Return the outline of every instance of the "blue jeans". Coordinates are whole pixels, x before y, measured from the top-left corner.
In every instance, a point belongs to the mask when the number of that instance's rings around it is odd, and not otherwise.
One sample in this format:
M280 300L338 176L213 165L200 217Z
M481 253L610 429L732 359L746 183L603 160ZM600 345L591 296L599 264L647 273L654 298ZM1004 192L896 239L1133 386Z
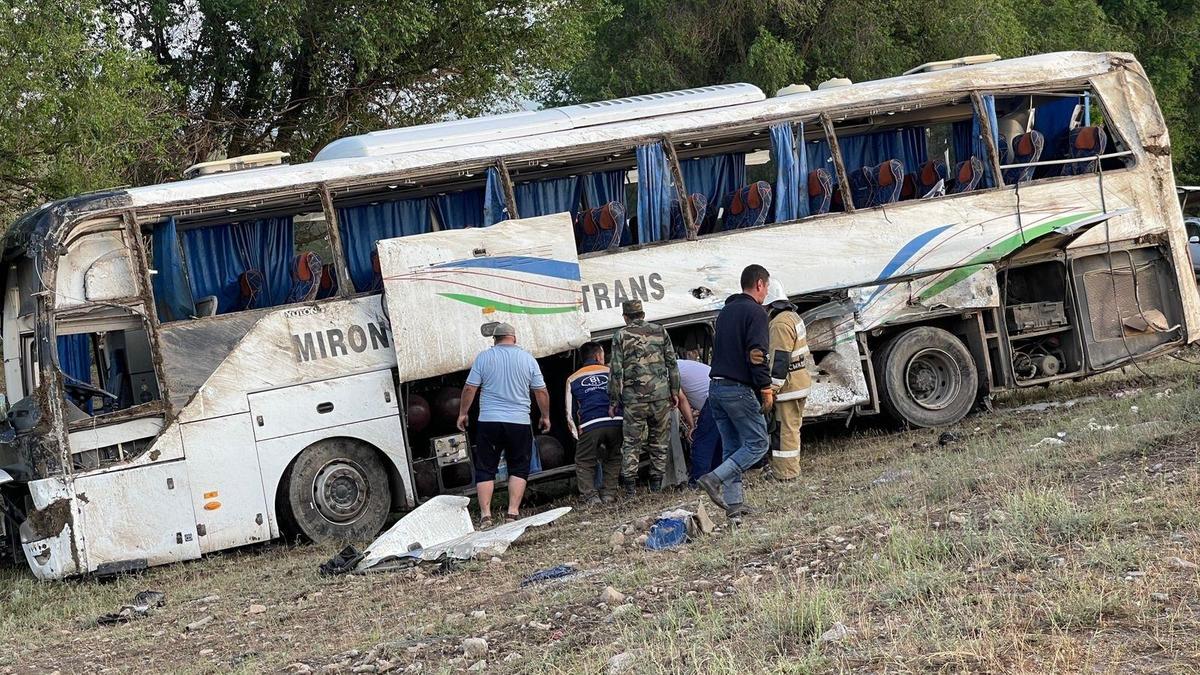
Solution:
M689 476L690 481L695 482L701 476L715 469L724 458L722 452L722 440L713 418L712 407L706 404L699 416L693 434L691 448L691 466Z
M768 453L769 445L766 421L755 393L749 386L729 380L713 380L710 385L710 393L706 407L710 408L724 447L724 460L712 473L723 483L723 496L728 505L743 504L742 474L760 461Z

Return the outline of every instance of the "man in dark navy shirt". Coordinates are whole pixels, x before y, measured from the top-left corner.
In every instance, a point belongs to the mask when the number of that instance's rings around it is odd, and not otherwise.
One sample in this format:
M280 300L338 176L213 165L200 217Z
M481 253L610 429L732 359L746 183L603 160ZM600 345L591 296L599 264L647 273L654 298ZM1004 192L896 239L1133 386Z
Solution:
M738 520L751 511L744 503L741 475L762 459L768 451L769 445L765 414L773 404L772 383L767 358L769 343L768 318L761 304L769 290L769 271L756 263L743 269L740 281L742 292L728 297L716 321L714 353L712 361L710 391L707 405L712 407L712 414L722 439L724 461L714 470L700 477L698 482L713 502L725 509L730 520Z
M577 442L576 457L577 487L585 504L610 503L615 499L617 482L621 467L623 435L622 428L623 422L620 409L611 410L608 391L610 371L605 362L603 346L595 342L588 342L580 347L579 353L584 365L567 379L565 402L569 430ZM597 470L599 466L603 480L600 495L596 490Z

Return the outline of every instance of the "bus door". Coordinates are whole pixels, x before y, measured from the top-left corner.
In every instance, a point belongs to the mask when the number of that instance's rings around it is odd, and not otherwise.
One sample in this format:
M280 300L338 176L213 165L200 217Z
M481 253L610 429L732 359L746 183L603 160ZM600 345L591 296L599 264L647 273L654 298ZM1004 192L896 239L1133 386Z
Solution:
M518 344L538 358L574 349L588 340L589 334L582 309L581 281L573 225L568 213L505 221L489 227L443 231L380 241L377 246L384 289L384 305L392 328L400 383L467 370L477 355L492 345L490 330L499 322L511 324L516 330Z

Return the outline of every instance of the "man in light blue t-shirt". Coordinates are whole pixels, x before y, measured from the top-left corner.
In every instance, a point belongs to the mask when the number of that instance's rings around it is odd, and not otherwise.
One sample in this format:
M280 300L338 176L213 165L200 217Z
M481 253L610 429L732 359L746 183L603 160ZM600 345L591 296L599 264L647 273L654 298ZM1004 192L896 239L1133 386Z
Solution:
M549 397L540 367L534 357L517 345L515 329L507 323L500 323L493 329L494 346L478 355L473 364L463 388L457 427L465 433L469 420L468 414L477 394L481 389L474 458L476 487L481 517L481 529L491 526L492 520L490 511L496 473L502 451L507 460L509 495L507 517L513 519L519 518L519 510L528 477L534 441L530 423L531 391L540 411L539 429L544 434L550 430Z

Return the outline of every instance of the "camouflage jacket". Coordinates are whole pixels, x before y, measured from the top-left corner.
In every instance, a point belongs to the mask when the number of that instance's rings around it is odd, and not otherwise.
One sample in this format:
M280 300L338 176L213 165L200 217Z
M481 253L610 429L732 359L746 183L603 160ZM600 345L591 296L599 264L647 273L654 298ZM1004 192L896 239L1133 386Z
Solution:
M660 325L637 320L616 332L612 340L609 387L609 400L625 406L672 399L680 390L680 380L675 352L669 335Z

